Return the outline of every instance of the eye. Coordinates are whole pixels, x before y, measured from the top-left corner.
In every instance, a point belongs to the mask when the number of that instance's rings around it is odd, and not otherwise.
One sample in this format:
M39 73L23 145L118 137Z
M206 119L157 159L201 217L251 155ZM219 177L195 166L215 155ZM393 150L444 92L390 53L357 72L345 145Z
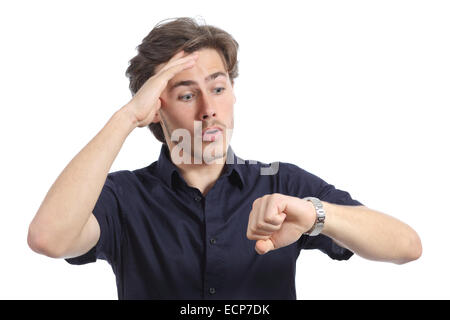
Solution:
M225 91L225 88L223 87L217 87L219 88L215 88L215 90L220 89L221 89L220 93L221 92Z
M183 95L178 97L178 99L184 102L189 102L193 100L193 98L191 97L195 96L195 94L189 93L190 94ZM221 87L216 87L218 88L214 88L214 90L221 90L217 93L220 94L227 88Z
M183 99L187 97L193 96L193 94L185 94L187 95L180 96L179 99L183 101L188 102L191 100L193 99L187 99L189 100Z

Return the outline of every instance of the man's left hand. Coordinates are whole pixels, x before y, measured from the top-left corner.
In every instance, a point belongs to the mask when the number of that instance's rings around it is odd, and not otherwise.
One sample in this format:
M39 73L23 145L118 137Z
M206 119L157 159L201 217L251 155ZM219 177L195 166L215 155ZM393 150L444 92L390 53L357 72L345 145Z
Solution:
M315 208L311 202L297 197L288 196L278 193L274 193L258 198L253 202L252 209L250 213L247 231L247 238L251 240L257 240L255 250L260 254L264 254L271 250L277 249L291 244L299 239L301 235L311 229L315 222L316 218Z

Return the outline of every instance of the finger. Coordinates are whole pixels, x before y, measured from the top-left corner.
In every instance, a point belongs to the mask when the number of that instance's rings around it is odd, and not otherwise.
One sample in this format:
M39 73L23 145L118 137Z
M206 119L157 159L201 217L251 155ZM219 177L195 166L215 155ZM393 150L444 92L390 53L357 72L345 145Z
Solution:
M254 226L249 226L247 230L247 235L264 235L262 236L271 235L272 233L272 232L261 230L257 228Z
M272 231L268 231L261 229L255 229L252 231L251 229L250 234L255 235L265 236L269 236L273 233Z
M173 55L169 61L169 62L177 60L179 58L184 56L185 55L185 51L183 50L181 50L178 52L174 55Z
M274 233L272 232L266 231L258 229L254 226L250 226L249 224L247 231L247 238L252 239L259 239L259 237L269 237Z
M278 226L282 224L286 217L286 214L284 213L280 213L282 214L277 214L269 218L265 219L265 221L266 223L271 225Z
M252 234L247 237L250 240L264 240L268 239L273 235L262 235L256 234Z
M186 52L183 50L181 50L175 54L168 60L164 66L165 66L172 62L177 60L182 57L185 56Z
M265 223L261 223L257 225L256 230L260 231L259 230L272 233L279 230L281 227L281 223L280 225L276 225Z
M160 70L159 75L163 75L163 76L167 81L171 79L174 75L182 71L183 70L190 68L195 64L195 60L191 58L186 60L180 61L175 62L172 66L168 66Z
M186 62L190 62L193 58L194 60L198 58L198 53L192 53L188 55L181 58L177 59L173 61L169 61L166 65L163 66L159 72L161 73L166 71L174 66L185 63Z
M258 240L255 245L255 249L258 253L259 254L264 254L274 249L275 248L273 243L270 238L265 240Z
M193 67L196 61L194 59L191 59L184 61L170 67L166 70L164 70L162 74L166 81L168 81L172 78L178 73L186 69Z
M181 50L175 54L167 61L161 64L161 68L158 73L163 69L169 64L176 60L184 55L184 50Z

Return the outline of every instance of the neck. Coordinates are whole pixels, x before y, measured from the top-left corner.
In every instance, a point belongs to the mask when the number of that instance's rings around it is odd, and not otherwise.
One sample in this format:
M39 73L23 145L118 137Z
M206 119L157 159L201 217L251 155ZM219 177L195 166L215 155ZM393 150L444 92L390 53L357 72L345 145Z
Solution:
M189 186L197 188L204 196L211 189L216 181L220 176L225 166L224 162L220 164L213 163L211 164L181 164L177 165L182 175L186 182Z
M221 175L225 167L227 156L227 151L215 158L216 159L211 158L206 161L205 160L202 153L200 156L195 154L196 160L194 162L194 153L190 154L190 163L180 162L177 163L172 160L172 162L176 165L184 179L189 186L197 188L203 195L206 195L208 191L212 188L217 180ZM172 153L173 145L170 148L170 156L172 159ZM179 156L183 159L183 155Z

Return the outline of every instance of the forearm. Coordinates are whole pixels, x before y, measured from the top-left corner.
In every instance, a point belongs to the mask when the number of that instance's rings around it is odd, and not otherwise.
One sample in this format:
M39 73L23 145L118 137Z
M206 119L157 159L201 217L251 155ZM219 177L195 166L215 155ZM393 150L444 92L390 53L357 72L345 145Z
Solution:
M372 260L393 262L399 264L414 260L420 257L422 249L420 239L416 232L406 224L388 215L370 209L364 206L357 206L337 205L322 201L326 214L326 218L322 234L328 236L353 252L364 258Z
M41 246L49 247L54 244L63 247L65 243L69 244L79 234L86 223L93 209L102 189L109 171L126 138L135 126L132 116L128 113L125 106L114 114L100 131L68 164L54 182L47 194L29 227L29 242L37 243Z

